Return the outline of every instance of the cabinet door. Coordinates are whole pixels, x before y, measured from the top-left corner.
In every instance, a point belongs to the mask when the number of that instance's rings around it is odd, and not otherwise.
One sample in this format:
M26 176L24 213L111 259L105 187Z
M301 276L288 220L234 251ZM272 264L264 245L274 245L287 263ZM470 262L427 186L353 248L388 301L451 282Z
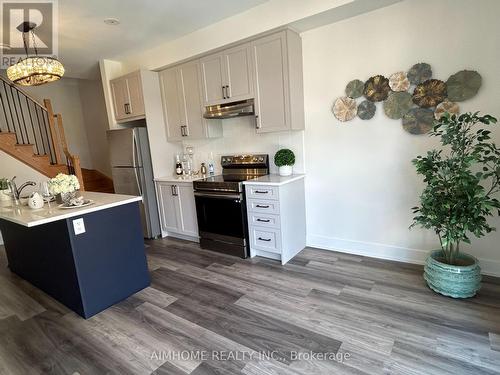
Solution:
M203 89L203 97L204 105L210 105L215 103L219 103L225 99L224 89L223 86L225 86L223 56L222 54L216 54L214 55L208 56L200 60Z
M174 196L173 192L173 188L171 184L162 183L158 183L157 186L158 198L160 209L160 214L162 229L165 231L171 231L178 232L179 230L178 221L179 223L179 216L177 207L177 196Z
M178 84L178 71L176 67L162 71L160 74L160 83L162 94L163 107L164 111L166 127L167 137L170 141L174 141L182 139L181 127L182 125L182 115L180 99L181 99L181 89Z
M126 77L127 79L128 96L129 100L128 103L130 107L130 112L129 116L132 117L144 116L145 114L144 97L143 99L142 85L140 76L140 72L138 72Z
M290 128L289 98L288 85L288 71L286 59L286 37L284 32L262 38L252 43L252 53L254 62L254 66L256 98L256 112L257 132L261 133L266 132L286 130Z
M185 185L176 185L176 193L179 195L177 196L178 212L180 213L179 228L181 233L189 236L198 237L198 227L193 187L190 183Z
M112 93L114 110L115 118L118 121L126 118L128 115L126 112L126 104L128 100L127 88L127 84L126 79L115 79L110 82Z
M224 51L224 56L225 80L227 87L226 96L232 101L249 99L253 97L253 88L251 62L251 51L249 43L244 45L235 47L228 50Z
M205 126L205 119L203 118L201 98L200 73L199 63L197 61L193 62L187 63L178 68L178 75L181 98L180 102L182 114L181 115L181 125L186 126L186 135L191 138L198 139L206 137Z

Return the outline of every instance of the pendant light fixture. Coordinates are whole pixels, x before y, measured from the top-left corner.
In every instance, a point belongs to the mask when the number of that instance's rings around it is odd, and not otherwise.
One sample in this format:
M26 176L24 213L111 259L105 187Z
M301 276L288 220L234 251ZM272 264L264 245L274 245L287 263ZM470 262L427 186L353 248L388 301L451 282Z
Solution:
M7 75L10 80L18 85L27 86L36 86L59 80L64 74L64 67L56 58L44 56L38 56L38 51L35 42L35 35L34 30L37 25L31 22L23 22L17 29L23 33L23 41L26 57L20 60L15 64L7 68ZM31 35L35 55L29 56L28 51L29 39Z

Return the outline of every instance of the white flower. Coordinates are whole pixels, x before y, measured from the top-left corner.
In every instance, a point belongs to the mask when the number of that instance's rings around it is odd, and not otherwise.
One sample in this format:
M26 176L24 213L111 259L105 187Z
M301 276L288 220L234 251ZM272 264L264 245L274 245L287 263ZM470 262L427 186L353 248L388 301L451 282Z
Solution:
M70 193L76 191L81 188L78 179L75 175L68 175L60 173L57 176L49 180L49 189L53 195L57 195L63 193Z

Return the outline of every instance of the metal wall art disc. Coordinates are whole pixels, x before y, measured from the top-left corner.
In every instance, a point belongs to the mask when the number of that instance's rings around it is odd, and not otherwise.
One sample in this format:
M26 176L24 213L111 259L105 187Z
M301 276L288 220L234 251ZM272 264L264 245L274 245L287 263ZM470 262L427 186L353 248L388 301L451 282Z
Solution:
M364 100L358 105L357 114L359 118L363 120L367 120L372 119L376 111L376 107L374 103L370 101L366 100Z
M383 100L387 99L388 95L390 91L389 80L385 77L381 75L377 75L370 78L365 84L363 93L365 97L369 100L373 102L383 101Z
M403 116L402 123L404 129L408 132L415 135L424 134L428 133L433 127L434 118L432 109L420 108L411 108L407 114Z
M458 114L459 112L459 107L457 103L449 101L450 100L445 100L437 106L435 111L434 114L435 119L438 120L446 113L454 114Z
M413 96L413 102L419 106L423 108L428 108L437 106L440 103L447 97L447 89L446 85L443 81L435 79L431 79L419 84L418 84L414 91Z
M392 90L397 92L402 91L407 91L410 86L410 82L405 72L399 72L392 74L389 78L389 85Z
M417 85L431 78L432 76L432 71L430 65L426 63L420 63L413 65L410 69L407 74L407 76L411 84Z
M476 95L482 83L482 79L480 74L475 71L463 70L449 77L446 83L448 88L448 98L452 101L463 101L471 98Z
M407 92L391 92L388 97L383 104L384 111L387 116L392 119L400 119L409 111L412 106L412 95Z
M352 120L356 116L357 112L357 107L356 102L354 99L347 97L339 97L335 102L332 110L336 118L341 121L347 121Z
M353 80L348 83L345 89L346 96L347 96L354 99L359 97L363 95L364 84L361 80L355 79L357 80Z

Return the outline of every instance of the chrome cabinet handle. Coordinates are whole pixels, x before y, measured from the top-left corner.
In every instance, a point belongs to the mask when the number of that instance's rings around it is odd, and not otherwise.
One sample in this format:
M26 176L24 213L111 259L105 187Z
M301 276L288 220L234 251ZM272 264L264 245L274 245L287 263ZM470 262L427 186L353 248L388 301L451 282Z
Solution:
M178 196L178 194L177 185L172 185L171 187L172 191L172 195L174 196Z
M269 208L269 205L256 205L257 208Z
M125 103L124 105L125 109L125 113L127 114L131 114L130 105L129 103Z
M256 129L260 129L261 127L260 121L259 120L259 116L257 115L255 115Z
M175 195L174 190L174 185L171 185L171 195L174 196Z
M226 98L230 98L231 97L230 93L230 89L229 85L224 86L226 87Z
M256 218L256 221L260 222L264 222L267 223L271 221L267 219L262 219L258 218L257 220Z
M270 192L268 191L263 191L255 190L254 193L259 194L267 194Z
M224 84L222 87L222 93L223 99L226 99L225 88Z
M263 239L265 238L258 237L258 240L262 241L269 242L272 240L270 239Z

